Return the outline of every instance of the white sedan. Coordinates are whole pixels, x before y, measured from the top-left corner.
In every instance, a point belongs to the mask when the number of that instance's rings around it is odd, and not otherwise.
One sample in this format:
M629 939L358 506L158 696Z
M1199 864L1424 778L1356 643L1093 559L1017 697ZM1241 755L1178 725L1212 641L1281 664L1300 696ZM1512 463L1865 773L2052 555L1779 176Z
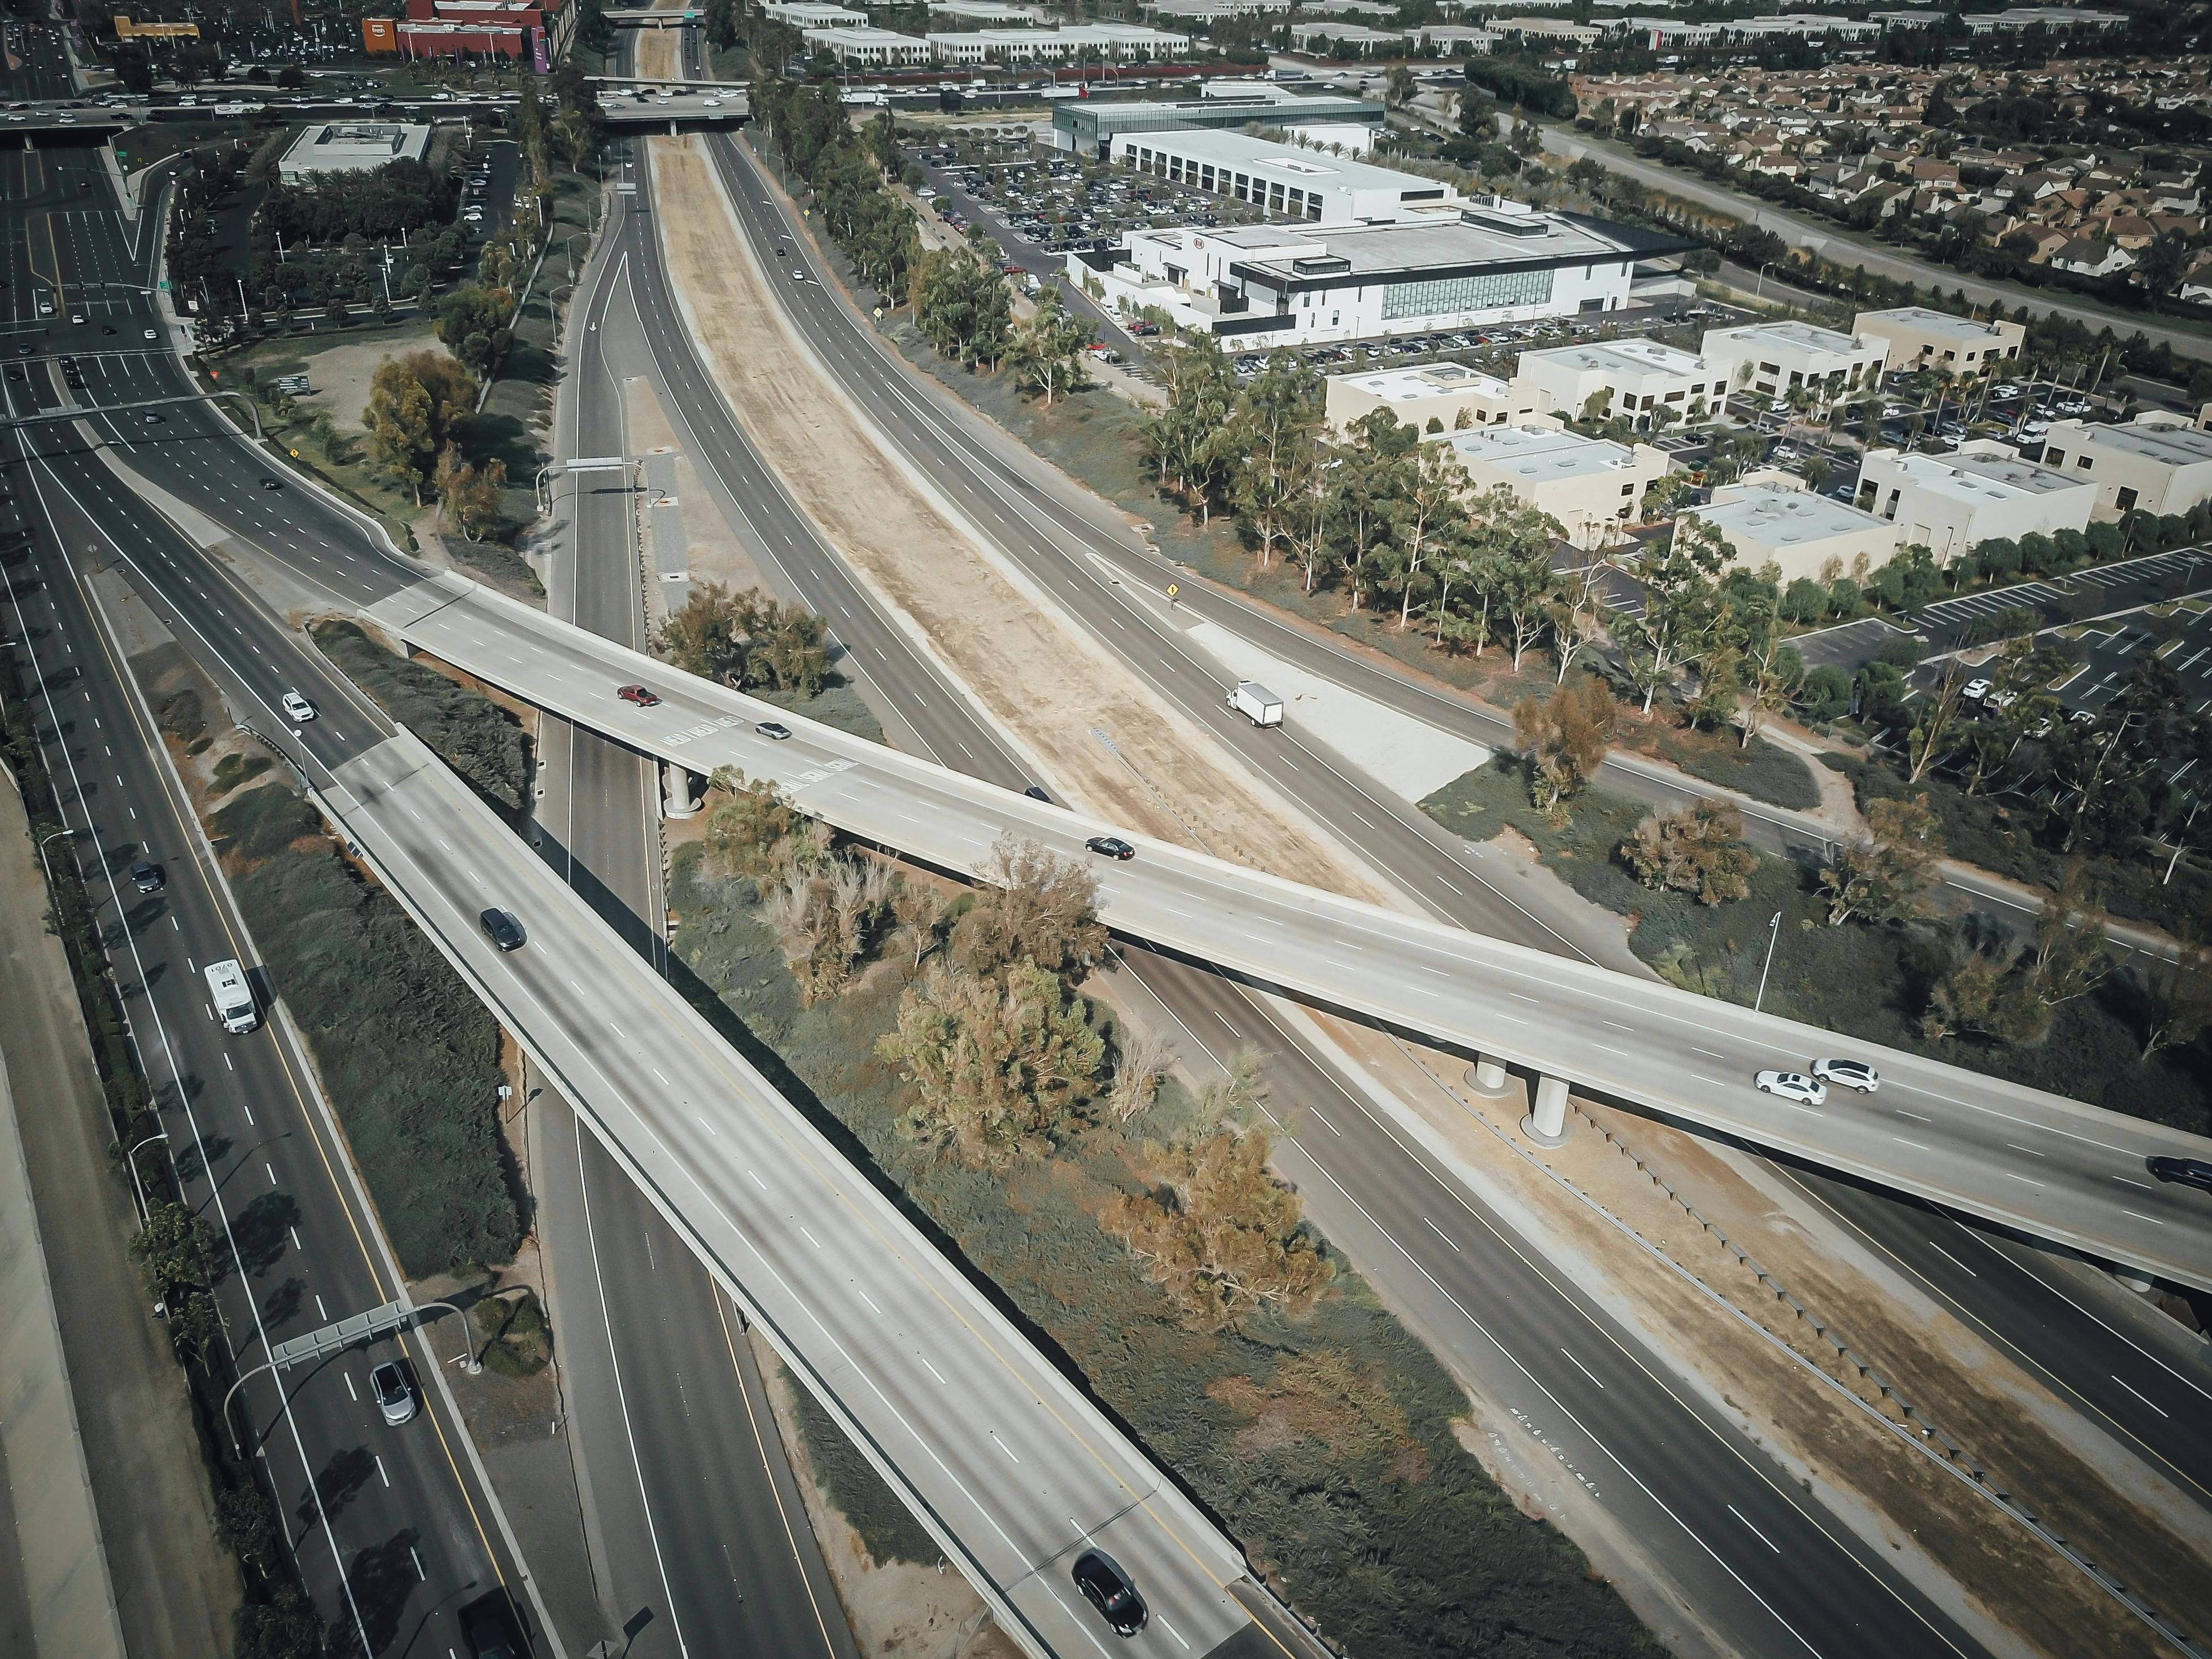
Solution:
M1826 1087L1815 1079L1802 1073L1776 1070L1762 1070L1755 1074L1754 1084L1759 1090L1792 1103L1809 1106L1820 1106L1826 1101Z

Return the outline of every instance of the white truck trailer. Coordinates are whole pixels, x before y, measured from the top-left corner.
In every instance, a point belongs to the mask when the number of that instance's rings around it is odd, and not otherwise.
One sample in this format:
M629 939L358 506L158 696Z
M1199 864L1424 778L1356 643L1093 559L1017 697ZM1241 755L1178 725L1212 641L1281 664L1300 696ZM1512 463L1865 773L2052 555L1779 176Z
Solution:
M1283 721L1284 707L1281 700L1256 682L1243 681L1236 684L1226 700L1230 708L1243 714L1257 727L1279 726Z

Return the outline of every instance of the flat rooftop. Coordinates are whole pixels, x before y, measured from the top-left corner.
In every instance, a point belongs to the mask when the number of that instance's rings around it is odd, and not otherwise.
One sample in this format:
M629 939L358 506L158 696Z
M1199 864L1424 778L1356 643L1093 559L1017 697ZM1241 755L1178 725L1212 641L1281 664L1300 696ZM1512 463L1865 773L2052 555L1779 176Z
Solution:
M1150 147L1217 167L1240 168L1256 176L1281 179L1307 190L1388 192L1399 196L1409 191L1427 201L1455 204L1460 200L1454 186L1413 173L1235 132L1214 130L1191 130L1146 133L1123 132L1115 137L1117 146Z
M2083 427L2080 441L2170 466L2185 466L2212 461L2212 433L2190 426L2131 423L2124 425L2089 425Z
M1704 337L1704 348L1710 352L1715 341L1747 344L1767 339L1808 353L1848 355L1861 349L1856 337L1795 319L1708 331Z
M1824 495L1771 484L1750 485L1736 498L1685 510L1728 536L1737 536L1770 546L1790 546L1818 543L1876 530L1892 532L1895 526L1875 514Z
M1633 465L1633 453L1625 447L1607 440L1591 439L1570 432L1508 426L1481 428L1437 435L1427 441L1449 443L1465 464L1483 465L1534 485L1626 470Z
M1405 273L1559 266L1639 258L1649 240L1637 231L1570 215L1493 209L1468 201L1456 216L1443 214L1426 222L1358 225L1334 228L1243 227L1203 233L1209 240L1268 251L1252 260L1250 269L1285 283L1358 283ZM1311 251L1291 255L1282 252L1286 242L1309 244Z
M1340 377L1334 382L1389 402L1406 402L1446 394L1470 394L1502 399L1510 394L1507 383L1457 363L1439 363L1435 365L1407 367Z
M401 159L421 159L427 149L430 132L429 125L358 122L330 122L310 125L287 149L280 162L280 174L288 176L302 173L369 170Z
M1963 451L1951 455L1897 455L1896 464L1906 477L1920 486L1959 501L1977 504L2054 495L2078 489L2094 489L2094 481L2086 477L2075 477L2006 453ZM1884 453L1875 450L1869 459Z
M1519 360L1523 367L1533 361L1563 364L1577 370L1613 374L1702 375L1707 371L1704 358L1648 339L1625 339L1617 341L1569 345L1523 353Z
M1856 314L1855 326L1866 332L1872 325L1874 332L1880 332L1878 324L1887 321L1941 337L1978 342L1996 337L1999 331L1992 325L1921 307L1907 307Z

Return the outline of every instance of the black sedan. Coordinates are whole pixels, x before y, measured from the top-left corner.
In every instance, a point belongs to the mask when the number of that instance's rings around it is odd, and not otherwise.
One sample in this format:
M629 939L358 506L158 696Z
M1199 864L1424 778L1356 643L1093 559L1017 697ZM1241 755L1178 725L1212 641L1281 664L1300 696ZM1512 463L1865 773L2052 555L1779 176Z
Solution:
M1072 1576L1079 1589L1119 1635L1131 1638L1145 1626L1148 1616L1146 1608L1128 1574L1105 1553L1095 1549L1084 1552L1073 1565Z
M2148 1159L2148 1171L2161 1182L2185 1184L2212 1193L2212 1161L2181 1157L2154 1156Z
M1087 839L1085 844L1088 850L1096 854L1119 860L1133 859L1135 849L1129 842L1115 836L1097 836Z

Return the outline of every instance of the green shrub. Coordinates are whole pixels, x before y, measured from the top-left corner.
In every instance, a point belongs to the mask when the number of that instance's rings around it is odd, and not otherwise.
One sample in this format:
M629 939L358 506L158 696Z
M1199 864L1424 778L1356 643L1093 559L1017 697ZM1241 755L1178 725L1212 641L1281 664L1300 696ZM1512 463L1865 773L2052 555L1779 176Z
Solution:
M312 629L318 646L393 720L408 726L487 799L512 813L521 810L529 772L524 736L518 722L491 699L428 668L384 651L352 622L325 621Z
M276 985L307 1039L356 1160L404 1270L411 1277L511 1258L520 1230L496 1117L498 1025L411 920L388 895L362 881L325 841L322 823L312 808L283 789L264 787L243 793L215 816L237 896Z
M1172 1084L1133 1125L1097 1127L1000 1176L933 1154L896 1127L908 1093L873 1044L893 1024L905 976L899 963L880 963L844 995L804 1006L747 880L715 877L695 846L678 850L669 893L681 917L678 976L698 1006L861 1164L885 1178L1086 1382L1331 1638L1368 1659L1463 1653L1616 1655L1652 1651L1650 1638L1568 1539L1523 1516L1456 1441L1453 1425L1468 1415L1465 1395L1434 1358L1343 1265L1315 1311L1297 1322L1256 1317L1247 1328L1194 1329L1096 1217L1111 1198L1141 1183L1139 1137L1173 1133L1190 1103ZM836 1496L880 1559L935 1559L934 1548L896 1536L905 1513L884 1492ZM859 1480L866 1462L831 1446L824 1481ZM824 1413L806 1437L818 1454L842 1437Z
M218 760L211 775L211 793L219 795L229 793L268 770L272 763L269 757L262 753L234 751L225 755Z

